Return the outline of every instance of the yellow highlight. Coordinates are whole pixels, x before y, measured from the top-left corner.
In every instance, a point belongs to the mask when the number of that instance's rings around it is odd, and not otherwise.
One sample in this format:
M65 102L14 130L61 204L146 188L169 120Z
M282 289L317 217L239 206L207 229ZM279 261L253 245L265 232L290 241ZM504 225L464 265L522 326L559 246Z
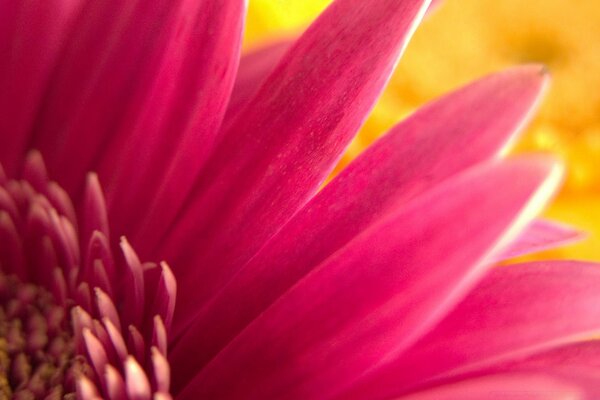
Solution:
M561 258L572 257L600 260L600 2L596 0L446 0L418 29L389 86L342 162L346 164L376 138L420 105L467 82L488 73L520 63L537 62L546 64L552 76L551 88L537 116L517 147L518 152L542 151L556 154L566 162L568 174L564 189L548 212L549 216L587 230L591 236L584 243L561 250ZM281 35L296 35L328 4L330 0L251 0L246 40L247 48Z

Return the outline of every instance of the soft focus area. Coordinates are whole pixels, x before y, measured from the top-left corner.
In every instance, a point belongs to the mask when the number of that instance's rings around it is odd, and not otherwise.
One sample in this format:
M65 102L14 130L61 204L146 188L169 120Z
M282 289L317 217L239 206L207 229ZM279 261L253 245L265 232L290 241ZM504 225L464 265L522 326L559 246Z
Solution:
M596 260L600 259L600 3L596 0L501 0L445 0L419 28L383 97L342 161L344 165L381 134L421 104L473 79L508 66L528 62L541 62L547 66L552 76L552 84L539 112L517 147L519 151L541 151L556 154L567 163L568 173L563 190L547 213L549 217L574 225L588 232L590 237L579 244L539 255L538 258L573 257ZM250 4L245 46L250 49L281 38L293 37L328 4L328 0L252 0Z

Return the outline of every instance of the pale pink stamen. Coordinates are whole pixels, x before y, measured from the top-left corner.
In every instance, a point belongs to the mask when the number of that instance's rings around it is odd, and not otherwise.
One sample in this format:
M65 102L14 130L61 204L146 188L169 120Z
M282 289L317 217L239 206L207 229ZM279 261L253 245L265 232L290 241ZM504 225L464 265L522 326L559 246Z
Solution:
M114 252L109 233L106 205L98 177L89 173L79 215L63 188L49 180L41 154L33 150L26 158L21 179L9 179L0 170L0 264L2 268L0 279L11 279L26 282L33 289L47 293L44 298L56 304L45 320L38 318L30 321L31 332L26 339L27 352L42 351L67 355L66 360L77 359L77 372L67 374L78 397L84 399L126 395L136 398L148 398L158 392L169 393L170 377L159 375L171 373L166 362L167 334L174 313L176 289L175 278L167 264L143 264L125 238L121 238L119 252ZM38 384L30 383L25 352L14 355L14 372L9 384L10 390L28 390L38 396L46 396L49 392ZM68 334L64 339L73 348L69 354L53 343L46 349L46 327L57 325ZM10 318L19 317L17 303L6 295L2 303ZM20 332L11 327L2 335L11 343L19 343ZM30 301L27 292L19 291L20 301ZM140 378L155 385L140 386L136 383ZM146 298L145 290L156 293L156 297ZM133 376L136 382L126 377Z

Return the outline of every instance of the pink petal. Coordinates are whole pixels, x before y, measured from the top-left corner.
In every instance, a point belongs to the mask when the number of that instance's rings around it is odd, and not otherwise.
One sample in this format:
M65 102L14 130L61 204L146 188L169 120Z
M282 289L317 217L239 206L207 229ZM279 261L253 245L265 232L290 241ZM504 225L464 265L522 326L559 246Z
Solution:
M554 248L581 240L585 238L585 234L577 229L551 221L545 220L536 220L518 237L516 241L510 244L508 248L499 255L498 260L503 260Z
M50 0L41 2L34 0L5 0L0 3L0 81L0 131L2 133L2 146L0 146L0 160L9 175L15 176L27 150L36 115L52 73L61 54L65 40L78 16L84 2L83 0Z
M105 368L108 362L107 355L103 345L97 337L92 333L90 329L86 328L83 331L83 335L85 343L87 355L91 361L95 371L98 377L104 377Z
M549 351L531 356L523 360L519 360L515 363L520 367L532 368L547 368L551 366L573 370L579 368L591 368L595 369L597 374L600 374L600 340L591 340L585 341L554 348Z
M103 318L102 320L110 342L113 349L116 355L121 361L125 360L128 354L127 351L127 347L124 339L122 335L120 327L118 328L107 318Z
M311 200L218 294L214 299L203 308L181 338L179 352L176 347L172 355L175 365L190 358L188 348L194 348L193 366L201 366L213 356L247 324L309 271L373 223L445 178L465 168L494 156L504 147L530 110L546 80L539 72L539 67L524 67L514 69L485 78L424 108L396 127L385 137L376 143ZM215 326L208 331L205 326Z
M166 38L167 45L156 64L156 69L147 83L148 91L137 100L137 106L125 122L121 134L114 136L99 166L99 173L112 179L107 196L110 208L116 212L115 225L120 232L132 234L131 239L143 254L148 252L145 235L149 232L162 232L172 220L171 210L178 210L188 195L205 161L218 139L217 133L225 113L238 65L246 4L245 0L182 0L169 22L171 27ZM116 172L115 165L120 165Z
M248 104L256 94L260 87L275 68L283 56L292 45L292 41L279 41L250 52L242 56L231 96L227 108L226 114L224 120L224 125L228 125L244 106Z
M44 194L46 193L49 181L44 161L42 155L37 150L32 150L26 155L21 176L26 181L38 192Z
M376 0L368 2L361 0L338 0L331 5L295 44L270 76L252 101L235 120L201 176L190 202L162 243L159 236L149 242L150 246L157 246L161 255L171 261L181 287L180 304L187 305L176 310L175 322L189 311L189 307L197 307L227 281L236 270L240 267L315 193L334 165L370 110L385 84L402 50L424 11L427 0ZM177 210L161 210L174 216ZM199 271L198 266L208 267Z
M400 394L407 389L479 370L546 350L555 346L600 333L600 308L597 303L600 290L600 265L572 262L553 261L513 265L494 269L468 297L432 331L424 337L399 359L386 367L384 371L352 393L348 398L362 399L367 392L370 398L386 397Z
M152 344L153 346L157 347L162 354L167 354L168 341L166 328L160 316L156 314L153 319Z
M76 381L76 388L77 398L83 400L100 400L101 398L98 393L97 389L93 383L84 375L82 375Z
M400 400L572 400L583 399L581 390L576 385L572 385L547 376L528 374L515 375L498 375L486 376L470 380L461 381L427 390L406 396L402 396Z
M177 285L176 279L173 274L169 266L164 261L160 265L161 272L157 287L155 292L155 296L151 310L154 311L154 315L159 315L166 325L166 326L170 328L175 308L176 301Z
M151 347L151 356L153 368L153 374L155 382L155 386L157 391L165 392L169 392L170 382L170 367L168 362L164 356L156 347Z
M137 254L125 237L121 237L120 245L125 261L125 270L121 272L124 276L124 282L120 298L123 300L122 309L122 314L124 321L140 326L143 320L144 315L145 295L144 286L145 288L144 270Z
M145 21L152 20L159 26L163 25L168 8L167 1L143 2L137 1L113 3L102 0L85 2L81 15L71 32L45 95L44 103L38 116L33 143L43 154L51 175L61 177L60 183L72 194L83 184L85 175L99 152L104 150L107 136L115 130L115 126L131 101L138 82L134 78L143 74L145 64L149 69L148 54L156 50L150 45L157 42L160 30Z
M63 188L55 182L49 182L47 188L47 195L48 199L61 215L64 215L70 222L74 227L77 227L77 215L73 204L69 195L65 192Z
M145 341L144 338L138 329L134 325L129 325L128 330L128 345L129 353L133 354L133 356L143 364L145 363L146 351Z
M26 278L28 273L27 261L23 251L24 243L12 217L8 212L2 210L0 213L0 261L3 266L3 272L13 274L22 279Z
M126 391L129 399L134 400L151 400L151 390L149 381L143 369L133 357L129 356L124 363Z
M484 373L500 373L542 372L548 375L576 385L585 395L585 399L594 400L600 398L600 340L591 340L554 348L549 351L520 359L511 361L504 364L494 366Z
M89 173L86 178L86 182L83 200L83 206L81 212L83 225L80 240L84 243L89 243L95 231L102 233L103 237L110 238L109 229L108 214L106 208L105 200L103 191L97 176L95 173Z
M555 189L560 177L560 170L546 159L522 159L482 165L442 184L360 235L310 273L256 319L195 377L178 398L260 398L313 399L332 398L362 376L370 373L412 344L454 304L459 301L485 270L485 260L490 253L524 226ZM497 187L511 187L498 194Z
M86 171L98 168L100 180L104 182L113 228L123 234L132 233L136 227L130 222L151 217L153 207L175 207L185 195L213 141L224 112L233 82L238 57L244 6L244 0L219 1L171 0L112 2L104 0L87 2L82 16L73 31L46 95L46 101L38 121L34 144L39 147L46 158L51 175L61 177L61 182L71 194L80 194Z
M86 261L81 271L81 277L84 282L89 282L95 286L100 286L111 295L115 294L115 290L119 285L117 281L117 272L114 260L111 252L109 240L99 231L94 231L89 242L86 257Z
M121 375L118 370L111 365L107 365L105 373L106 391L110 399L127 399L127 396L125 388L125 383Z
M116 327L118 331L121 331L121 325L119 315L117 310L114 304L112 299L104 292L100 289L96 287L94 290L96 298L96 303L100 318L106 318Z

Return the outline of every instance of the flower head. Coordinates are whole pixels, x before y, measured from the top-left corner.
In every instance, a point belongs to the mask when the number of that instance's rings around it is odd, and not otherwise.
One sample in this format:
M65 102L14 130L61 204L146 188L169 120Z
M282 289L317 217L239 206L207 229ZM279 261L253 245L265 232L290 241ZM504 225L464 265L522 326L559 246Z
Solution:
M376 100L429 1L421 0L336 0L294 44L275 46L242 59L237 76L244 1L191 0L120 3L50 0L42 5L13 1L0 3L1 42L11 56L0 65L2 132L0 188L0 389L5 397L75 396L81 399L215 399L452 398L467 393L517 393L536 384L559 395L597 394L593 365L597 344L586 339L600 328L600 313L596 306L600 267L574 262L550 262L489 269L500 260L575 239L579 233L548 221L532 221L560 183L561 169L554 160L539 156L505 159L499 157L531 113L548 79L543 67L522 66L483 78L426 106L394 128L319 192L321 186ZM168 259L170 264L140 261Z

